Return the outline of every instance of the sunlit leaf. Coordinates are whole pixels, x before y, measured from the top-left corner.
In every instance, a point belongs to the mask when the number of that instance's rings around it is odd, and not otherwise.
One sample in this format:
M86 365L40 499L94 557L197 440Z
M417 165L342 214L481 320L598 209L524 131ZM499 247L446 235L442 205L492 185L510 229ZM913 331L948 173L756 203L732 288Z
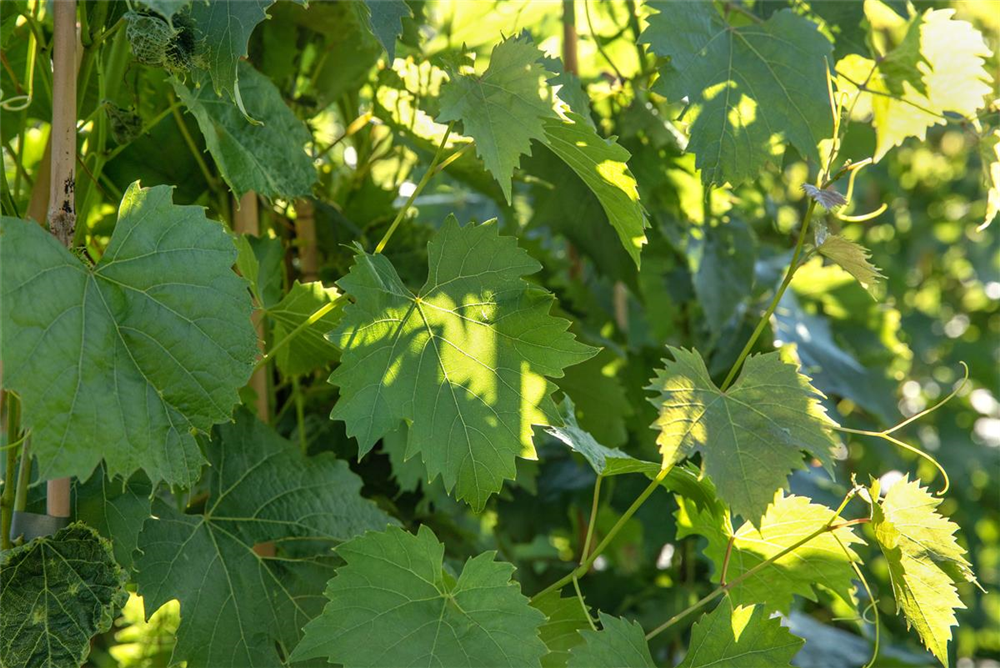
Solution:
M473 137L478 154L499 183L508 203L511 199L511 178L523 155L531 155L531 140L543 141L545 137L544 119L556 117L552 102L544 92L544 81L552 76L541 64L542 52L536 47L526 32L502 41L493 49L489 65L481 75L458 74L441 90L441 110L437 122L461 121L466 135Z
M874 500L872 508L872 524L876 539L887 561L898 611L903 611L908 627L915 628L924 644L944 665L948 666L948 644L952 636L951 627L957 625L955 610L965 608L955 588L955 583L976 581L963 548L957 543L954 534L959 527L936 511L943 499L933 497L916 480L911 481L905 476L889 488L884 497L880 497L880 486L877 481L870 487L870 498Z
M690 122L691 139L687 149L695 154L704 183L736 185L756 177L769 161L774 162L774 144L789 143L805 157L818 161L817 143L830 135L832 128L824 61L831 51L831 45L811 21L788 10L779 11L762 23L733 28L725 21L712 3L700 2L653 3L659 11L651 17L642 38L656 55L671 58L653 89L675 102L687 97L690 105L683 119Z
M547 119L544 124L544 140L547 146L567 164L587 185L599 200L611 224L616 231L623 246L638 267L640 263L640 251L647 240L644 231L648 225L645 211L640 203L635 179L627 165L630 154L614 141L600 138L594 128L586 122L584 118L572 112L567 112L568 122L557 119Z
M780 493L761 520L759 529L748 521L734 531L731 519L724 509L714 508L698 509L690 499L678 497L677 525L679 538L697 534L708 539L704 554L714 563L713 582L720 581L730 539L733 539L727 570L727 581L731 582L756 566L820 529L835 516L828 507L810 502L808 498ZM763 604L771 609L789 613L795 595L817 601L819 586L827 589L849 605L853 602L854 574L849 559L859 559L850 546L863 542L848 528L841 528L818 536L730 589L729 596L735 605ZM849 551L841 549L837 537Z
M884 277L878 269L870 261L870 251L862 246L839 235L829 234L822 243L817 246L817 251L840 266L853 276L875 299L876 296L876 288Z
M404 419L409 422L407 457L420 453L431 480L442 474L446 487L479 511L489 496L515 475L515 456L533 458L532 425L559 424L558 412L549 394L556 388L546 377L561 377L564 367L584 361L596 352L565 331L569 322L548 315L554 298L546 291L530 286L521 278L542 268L509 237L499 237L495 223L461 226L450 216L428 245L429 267L427 282L416 295L403 285L391 263L384 256L359 253L350 272L338 285L356 301L345 309L345 317L333 340L343 352L341 365L330 378L342 393L330 417L345 421L348 434L357 438L362 456L384 435L396 429Z
M188 514L157 498L153 505L154 518L146 522L139 541L140 556L136 560L138 590L151 612L175 597L181 601L181 622L172 661L186 661L189 668L273 666L279 663L275 642L289 652L299 639L302 626L317 613L321 601L317 587L333 574L331 568L318 559L328 552L330 541L345 541L369 529L383 529L391 520L371 502L360 496L361 479L329 453L307 458L293 445L241 408L234 423L218 427L206 450L211 465L208 482L209 492L204 513ZM272 557L258 555L253 546L273 540L279 553ZM294 546L316 544L305 554Z
M103 457L110 476L127 476L142 468L152 480L190 486L197 479L204 460L191 433L229 419L239 388L247 382L257 353L256 336L250 321L251 305L245 282L231 270L237 253L224 227L207 219L201 207L173 205L169 186L141 189L137 182L129 187L123 198L114 234L101 260L94 267L87 266L38 225L5 217L1 224L4 383L23 397L25 423L32 428L32 452L38 458L42 478L75 476L86 480Z
M4 551L0 560L0 661L3 666L30 668L50 668L82 665L90 652L92 637L109 629L118 610L126 602L125 573L114 560L110 543L85 524L75 523L48 537L36 539L20 547Z
M912 67L920 72L923 88L912 83L913 77L909 69L902 73L898 67L887 70L869 59L856 55L848 56L837 63L837 87L852 96L861 96L854 114L861 116L870 111L876 131L875 162L879 161L891 149L910 137L925 139L928 128L946 123L945 113L950 112L972 119L985 104L993 79L985 67L985 59L992 55L981 34L968 22L953 19L954 9L929 10L911 19L911 24L919 27L920 42L919 59L913 56L913 40L906 41L897 48L906 50L903 56L896 57L896 50L886 55L890 62L917 60ZM858 88L867 81L867 92Z
M983 170L985 186L987 190L987 207L984 221L979 228L984 229L994 220L1000 210L1000 128L980 140L980 153L983 164Z
M426 664L442 666L538 666L547 649L538 636L539 628L545 621L544 614L530 606L511 577L514 567L495 560L495 553L487 552L467 560L457 578L443 568L444 547L429 528L422 525L415 536L395 527L379 533L368 533L339 547L336 553L347 562L329 582L324 596L329 600L322 614L305 628L305 636L290 658L294 661L320 657L347 667Z
M829 470L832 465L832 449L837 443L830 430L831 422L817 399L822 396L794 366L782 362L776 352L749 357L736 381L724 393L713 382L699 353L667 346L674 360L666 360L648 389L658 392L658 397L651 400L661 413L654 427L661 431L657 439L665 466L674 463L697 452L701 453L706 471L734 513L754 523L762 516L778 490L786 486L788 477L793 470L804 467L802 450L823 462Z

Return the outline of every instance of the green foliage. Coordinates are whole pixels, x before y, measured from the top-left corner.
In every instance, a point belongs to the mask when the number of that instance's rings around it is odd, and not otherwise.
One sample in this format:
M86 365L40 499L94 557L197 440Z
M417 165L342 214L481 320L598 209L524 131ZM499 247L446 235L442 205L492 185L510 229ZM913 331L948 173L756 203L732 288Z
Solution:
M789 554L778 556L782 551L808 536L835 518L828 507L813 503L807 498L780 493L761 520L759 528L748 522L734 530L729 514L721 507L699 509L690 499L678 497L677 525L679 538L695 534L703 536L709 541L704 553L714 564L713 581L719 582L725 567L727 582L733 582L764 561L777 557L770 567L752 575L732 586L728 595L734 605L751 605L758 603L787 614L791 610L794 596L817 600L819 586L836 595L848 605L852 604L855 574L850 564L859 557L849 547L862 541L847 527L817 537Z
M244 103L240 83L241 69L239 60L247 55L248 43L254 28L268 17L266 11L275 0L218 0L211 2L192 2L190 15L194 22L202 49L201 59L212 80L215 92L220 95L224 90L234 101L247 120L251 119Z
M1000 207L997 15L989 3L967 2L611 2L160 0L76 3L76 22L54 21L54 3L6 0L0 13L3 171L0 191L0 627L0 666L269 666L797 666L801 668L954 665L1000 659L998 473L1000 265L986 228ZM49 190L73 197L54 217L77 228L65 245L46 231ZM76 95L66 95L71 72L46 65L69 42L76 43ZM67 493L71 528L41 535ZM59 148L64 132L77 137L75 158Z
M190 430L208 431L213 424L227 420L257 353L245 284L229 269L237 255L231 239L219 225L206 219L200 207L174 205L169 187L142 188L132 183L122 201L115 232L101 260L90 268L35 224L7 218L2 220L3 348L5 385L23 397L25 423L33 429L32 448L44 477L77 476L85 480L103 458L109 475L130 475L141 468L153 480L188 486L198 479L203 460Z
M660 412L655 425L660 431L657 439L664 466L670 466L697 452L702 454L705 470L715 483L721 497L736 514L756 524L792 471L804 467L801 451L805 450L831 468L835 441L830 429L831 423L818 399L822 396L794 366L781 361L777 352L750 357L738 379L724 392L713 383L703 360L697 352L667 347L674 360L666 360L648 389L659 392L653 402Z
M790 667L792 659L802 645L802 640L794 636L782 627L779 620L768 616L766 608L760 605L742 606L724 602L694 625L690 646L684 660L678 668L699 668L711 666L719 668L740 668L750 665L757 665L773 667Z
M116 612L126 601L125 574L113 558L111 545L85 524L74 523L53 535L5 552L0 560L0 607L4 611L0 625L0 661L4 666L80 666L89 654L91 637L110 628Z
M830 43L817 31L815 24L787 9L776 13L762 23L735 28L726 22L711 3L660 4L642 37L656 55L671 58L654 90L674 99L689 96L691 137L688 149L695 154L704 184L739 184L757 177L768 162L774 161L775 145L791 144L806 158L818 159L817 144L831 133L824 60L830 53Z
M409 421L407 456L420 453L431 481L441 474L446 488L479 510L515 471L515 456L534 458L531 425L559 424L558 412L549 394L556 388L546 377L561 377L563 368L590 358L596 351L576 341L566 330L569 322L548 315L554 299L545 291L530 286L522 277L542 268L509 238L498 236L496 224L462 226L451 216L428 245L428 280L416 295L406 288L385 256L359 253L349 274L338 283L343 291L355 299L333 339L343 351L342 364L329 379L342 390L331 417L346 421L348 432L358 440L361 456L403 420Z
M204 514L185 514L160 499L153 504L153 517L145 526L139 540L140 555L136 561L138 590L152 611L174 598L181 600L181 619L173 661L186 661L188 666L270 666L279 660L275 652L275 642L289 652L299 639L301 627L317 613L317 586L332 574L330 564L323 559L323 541L344 541L367 530L384 528L391 519L359 495L361 480L344 463L327 454L308 458L244 410L239 410L234 424L218 427L205 452L212 466ZM276 556L261 555L254 547L267 541L276 544Z
M580 634L584 639L583 643L570 651L569 668L654 668L654 664L641 627L636 623L601 613L600 620L602 627L600 631L585 630Z
M537 666L546 649L536 635L546 617L529 605L516 583L510 582L514 567L494 560L494 553L484 553L468 560L456 577L443 568L444 546L429 528L421 527L416 536L395 527L381 533L369 533L339 547L337 552L347 563L327 585L326 596L329 600L321 616L307 626L304 639L291 657L293 661L321 657L348 667L427 661L439 665L484 665Z
M241 98L247 108L238 110L218 99L206 80L192 90L177 81L173 83L173 89L196 119L210 151L224 179L236 196L253 191L270 198L290 198L309 195L317 177L311 158L302 149L312 136L302 123L284 103L278 90L268 79L244 61L239 66ZM247 123L244 113L251 113L261 123L254 125Z
M955 539L956 525L936 512L941 500L933 497L916 481L910 481L905 477L887 490L883 499L878 481L869 488L872 505L872 518L875 537L888 563L897 609L905 614L908 626L915 627L922 641L943 664L948 665L947 646L952 636L951 627L957 624L955 610L965 607L958 596L954 583L976 581L964 552Z
M545 137L544 119L555 116L552 101L542 94L542 83L553 75L546 71L540 61L542 55L526 32L500 42L492 52L489 65L481 75L456 73L452 80L441 91L441 111L437 118L439 122L462 121L464 133L474 138L477 153L498 182L509 203L512 195L511 178L523 155L531 155L531 140L543 141Z

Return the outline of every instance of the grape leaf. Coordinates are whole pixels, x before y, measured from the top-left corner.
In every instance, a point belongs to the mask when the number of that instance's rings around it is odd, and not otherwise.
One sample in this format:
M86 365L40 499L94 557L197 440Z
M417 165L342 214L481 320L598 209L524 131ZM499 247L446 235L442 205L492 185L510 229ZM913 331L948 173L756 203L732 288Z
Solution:
M732 602L725 600L710 613L705 614L693 625L690 645L684 660L677 668L746 668L750 666L766 666L770 668L791 667L790 662L804 643L782 626L779 619L771 618L766 608L761 605L739 606L734 607Z
M663 10L651 16L642 38L656 55L671 58L669 65L663 68L654 89L676 102L687 96L691 102L684 119L691 118L688 150L694 153L704 183L737 185L756 177L772 157L775 144L790 143L806 158L818 161L818 143L833 132L827 90L824 58L831 53L831 45L811 21L788 10L779 11L762 23L734 28L728 24L711 3L686 2L662 4Z
M204 514L185 514L159 499L153 503L154 518L147 521L140 535L136 582L150 612L176 597L181 602L181 619L172 662L187 661L188 667L271 666L279 663L275 642L289 650L297 643L302 625L316 613L319 592L299 592L295 581L309 577L319 566L314 559L326 552L326 541L345 541L368 529L383 529L390 520L373 503L360 497L361 481L343 462L326 453L307 458L293 445L241 408L234 423L217 427L207 452L212 467L208 474L209 496ZM260 557L253 545L274 540L277 546L321 544L308 555L279 553L276 558Z
M872 525L876 539L887 561L898 611L904 612L908 628L915 627L923 643L944 665L948 666L947 646L951 638L951 627L957 625L955 610L965 608L954 585L959 582L976 582L963 548L957 542L953 534L959 527L936 512L943 499L931 496L916 480L910 482L907 476L889 488L884 497L880 499L880 486L876 480L870 488L870 498L877 501L872 505Z
M279 198L289 199L309 195L318 175L309 155L305 153L304 146L312 140L311 133L287 106L273 83L246 62L240 62L239 67L242 94L248 108L263 124L249 124L241 113L219 98L205 80L191 90L177 80L173 81L173 89L195 117L205 139L206 144L224 179L237 198L252 190L270 199Z
M299 327L305 326L291 342L279 349L276 356L277 365L284 375L301 375L326 366L339 359L339 351L327 340L326 335L337 327L343 314L343 308L337 304L340 294L335 288L325 288L321 282L300 283L296 280L289 291L278 304L266 311L274 323L273 336L275 342L280 342ZM332 309L311 323L306 324L317 311L328 305L333 305Z
M32 450L38 459L42 479L75 476L86 480L103 457L109 475L129 475L142 468L152 480L188 486L198 478L203 459L190 430L208 431L212 425L229 419L239 389L248 381L257 352L256 337L250 321L251 305L245 282L231 270L237 252L223 226L206 219L202 207L173 205L167 185L144 189L134 182L125 192L114 233L102 259L93 268L84 264L36 224L5 217L0 225L3 295L3 351L5 384L23 398L24 422L32 428Z
M410 423L406 459L420 452L431 481L441 474L446 488L481 511L489 496L515 475L515 456L533 459L532 425L559 424L558 412L549 394L556 388L546 377L560 377L564 367L589 359L597 351L576 341L566 330L569 322L548 315L554 297L521 278L542 268L509 237L498 236L496 223L460 226L451 215L428 244L429 272L425 285L416 295L404 286L391 263L383 256L360 253L348 276L339 281L340 288L354 299L333 339L342 352L341 364L329 378L342 394L330 417L345 421L348 434L356 438L362 456L405 419Z
M776 352L749 357L736 381L724 393L713 382L699 353L667 346L674 361L664 360L664 369L657 371L649 389L660 393L652 402L661 412L654 426L661 431L657 438L664 465L670 465L698 451L702 454L705 469L734 513L756 524L794 469L804 468L801 451L806 451L832 469L832 450L837 441L830 430L831 422L818 400L822 396L793 365L782 362Z
M366 18L370 28L379 42L385 49L391 63L395 56L395 49L396 41L403 31L402 22L404 18L412 17L413 13L404 0L365 0L364 6L368 9Z
M613 140L601 138L593 127L581 116L572 112L566 112L569 123L558 119L547 119L544 123L544 143L557 155L584 181L598 199L626 251L638 267L640 263L640 251L647 242L644 230L648 225L645 211L640 203L636 181L627 164L631 154Z
M586 630L579 632L585 642L570 650L569 668L655 668L642 628L636 621L629 622L623 619L600 613L600 620L602 627L601 631Z
M876 298L876 287L885 277L870 261L870 251L862 246L839 235L829 234L817 247L817 251L840 266L854 277L869 294Z
M368 533L337 548L337 553L346 563L329 582L325 594L329 600L322 614L306 626L304 638L292 654L291 661L322 657L348 667L428 664L442 666L538 666L547 649L538 637L538 629L545 621L545 615L530 606L511 577L514 567L494 560L495 552L487 552L467 560L457 579L443 568L444 546L425 524L415 536L395 527L379 533Z
M983 166L984 183L987 191L987 206L984 221L979 227L980 231L990 225L1000 211L1000 129L995 129L994 131L981 139L979 147Z
M75 517L93 527L105 538L111 541L115 561L130 572L133 565L133 556L144 521L150 516L152 487L143 475L137 474L126 481L121 479L109 479L102 464L86 483L75 482Z
M110 544L89 527L81 523L74 523L50 536L37 539L19 547L4 551L0 560L0 639L0 665L23 668L74 666L83 665L89 653L91 637L110 629L117 611L127 600L125 572L115 563Z
M733 541L727 573L727 581L731 582L759 564L806 537L829 522L834 516L830 508L812 503L808 498L780 493L760 521L759 529L747 522L734 532L729 514L720 508L698 509L691 500L678 496L677 539L696 534L704 536L709 540L704 553L716 565L712 580L719 583L730 537ZM853 579L855 575L849 560L858 558L850 546L862 541L847 527L820 535L730 589L729 596L735 605L765 604L768 608L788 613L795 595L817 601L817 586L823 586L850 605L853 600ZM847 549L846 554L837 541L837 536Z
M243 103L239 78L242 74L239 65L240 59L247 56L249 39L255 27L268 17L265 10L273 4L275 0L212 0L212 2L193 2L190 14L196 28L204 52L200 55L211 77L215 92L218 96L224 90L231 96L246 119L252 120Z
M542 668L565 668L571 649L581 644L584 640L579 631L589 628L588 615L576 596L562 597L560 591L553 591L531 602L531 606L545 614L547 620L539 629L540 638L549 651L541 659Z
M542 81L551 78L552 74L546 71L540 61L543 55L526 32L504 40L493 49L488 68L480 75L456 74L441 90L441 109L437 121L443 123L462 120L464 133L474 138L477 153L498 182L507 200L511 202L511 178L523 154L531 155L530 140L545 141L545 125L542 119L556 117L552 102L543 93Z
M241 234L236 237L237 255L236 266L242 276L248 280L252 292L259 305L263 308L270 308L282 299L282 266L284 251L281 241L277 238L261 237L248 234Z
M165 19L170 20L178 13L186 7L191 4L191 0L140 0L140 3L161 15Z
M920 38L919 62L912 64L922 75L923 92L912 83L912 75L896 67L887 69L869 59L851 54L837 62L837 85L840 90L858 98L855 114L859 116L872 115L876 133L875 162L879 161L886 153L910 136L925 140L928 128L946 123L944 115L947 111L972 119L985 104L993 79L985 67L985 59L992 55L982 35L968 22L952 19L955 9L930 10L912 18L910 28L918 25ZM885 56L892 62L906 61L905 57L895 57L895 50ZM905 49L912 53L913 43L905 41L897 49ZM867 80L866 91L859 88Z

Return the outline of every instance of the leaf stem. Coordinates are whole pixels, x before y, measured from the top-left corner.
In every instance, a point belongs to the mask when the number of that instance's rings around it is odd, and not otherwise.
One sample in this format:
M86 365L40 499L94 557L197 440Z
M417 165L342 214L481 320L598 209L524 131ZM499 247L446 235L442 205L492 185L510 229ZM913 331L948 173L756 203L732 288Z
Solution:
M816 205L816 200L810 200L799 235L792 259L784 278L767 309L736 361L731 368L720 388L724 392L731 384L740 368L752 349L754 345L768 323L783 295L789 286L795 273L799 267L799 260L802 254L809 227Z
M598 475L595 483L593 495L592 507L587 531L581 555L581 564L589 555L590 546L592 541L598 509L601 484L603 479L603 475Z
M583 560L580 565L568 574L531 597L531 601L536 601L543 596L568 584L575 578L581 577L587 573L594 562L628 521L662 482L673 468L672 465L663 468L618 520L594 549L592 553Z
M8 441L4 474L4 487L0 501L0 549L9 549L12 545L10 541L10 531L13 517L15 486L14 473L17 469L18 456L19 452L17 446L24 439L20 435L20 405L19 398L7 390L3 395L7 405L7 414L6 435Z
M572 579L572 583L578 600L592 630L597 631L597 628L588 610L578 582L578 577L574 576Z
M448 126L444 134L430 165L422 178L403 206L399 211L389 228L376 247L375 254L381 253L394 232L399 225L416 198L422 191L436 172L436 168L443 156L444 150L453 128L455 122L451 122Z
M342 295L336 299L321 306L307 318L278 342L263 356L257 362L254 368L255 371L269 362L279 350L289 343L307 328L319 320L342 302L346 297ZM263 311L267 316L267 310Z

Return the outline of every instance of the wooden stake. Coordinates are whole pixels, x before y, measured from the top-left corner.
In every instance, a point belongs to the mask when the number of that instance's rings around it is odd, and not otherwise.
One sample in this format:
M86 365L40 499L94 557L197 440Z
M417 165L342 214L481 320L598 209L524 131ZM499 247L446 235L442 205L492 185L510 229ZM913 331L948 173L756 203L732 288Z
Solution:
M315 211L313 203L309 199L301 198L295 202L296 217L295 222L295 228L299 255L301 279L304 283L318 280L318 262L315 220Z
M251 191L244 194L237 203L234 198L233 228L236 233L259 236L260 232L258 198L255 192ZM256 408L261 421L268 422L270 418L270 409L267 376L267 366L265 365L255 371L251 377L249 385L257 395ZM265 331L262 312L256 310L252 316L262 354L264 350Z
M51 162L48 219L49 229L67 248L71 247L76 224L75 203L75 167L77 152L76 123L77 119L76 0L54 0L53 5L54 39L53 50L53 109L51 127ZM47 481L47 512L51 517L70 517L70 478Z

